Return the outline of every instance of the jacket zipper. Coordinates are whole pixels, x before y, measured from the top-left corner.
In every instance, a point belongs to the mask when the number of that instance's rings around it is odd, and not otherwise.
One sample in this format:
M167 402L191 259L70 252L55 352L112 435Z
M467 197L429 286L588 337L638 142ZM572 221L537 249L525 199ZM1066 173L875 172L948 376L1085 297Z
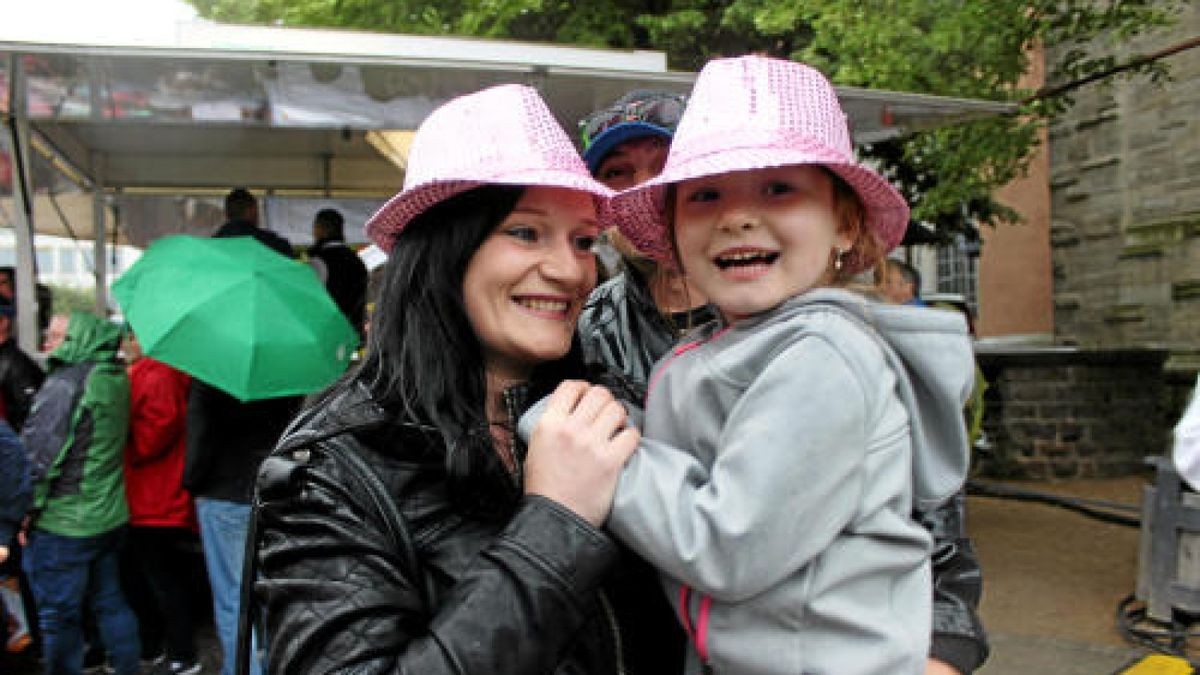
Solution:
M597 593L598 600L604 612L605 617L611 628L615 650L615 661L617 668L617 675L626 675L626 671L623 659L622 639L615 613L606 595L603 590L598 590Z

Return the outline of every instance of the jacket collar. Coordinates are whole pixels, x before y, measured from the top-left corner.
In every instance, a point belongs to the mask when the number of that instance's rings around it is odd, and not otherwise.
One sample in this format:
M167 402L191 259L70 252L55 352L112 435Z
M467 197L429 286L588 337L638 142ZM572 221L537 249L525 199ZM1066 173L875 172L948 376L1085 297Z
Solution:
M341 433L372 429L385 425L405 428L420 432L437 432L432 426L415 422L400 420L391 415L374 400L365 384L356 380L322 404L310 407L297 416L284 434L280 444L281 449L318 441ZM502 393L503 405L513 429L519 418L532 403L533 387L530 383L519 383L506 388Z

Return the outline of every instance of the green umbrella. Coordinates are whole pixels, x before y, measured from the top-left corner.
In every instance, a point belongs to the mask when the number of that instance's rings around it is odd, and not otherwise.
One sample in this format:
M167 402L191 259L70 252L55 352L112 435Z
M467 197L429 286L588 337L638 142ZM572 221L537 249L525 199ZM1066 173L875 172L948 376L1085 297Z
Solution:
M174 236L157 240L128 271L113 284L113 292L147 355L176 367L240 399L249 400L308 393L324 387L345 371L359 338L308 266L280 255L250 237L216 238Z

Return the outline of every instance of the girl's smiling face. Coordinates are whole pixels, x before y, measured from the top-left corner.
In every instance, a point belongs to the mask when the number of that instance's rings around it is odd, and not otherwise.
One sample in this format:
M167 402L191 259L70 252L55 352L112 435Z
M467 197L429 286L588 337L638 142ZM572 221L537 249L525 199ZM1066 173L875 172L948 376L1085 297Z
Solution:
M674 237L680 261L689 278L731 322L774 308L789 298L830 282L835 251L850 249L852 238L842 228L836 213L833 178L818 165L795 165L733 172L684 181L676 186L674 205Z
M591 249L598 232L594 201L588 193L560 188L534 187L526 189L511 213L490 233L468 262L463 281L463 295L467 316L481 344L488 373L506 380L524 380L535 365L564 356L568 351L580 311L596 280L595 259Z

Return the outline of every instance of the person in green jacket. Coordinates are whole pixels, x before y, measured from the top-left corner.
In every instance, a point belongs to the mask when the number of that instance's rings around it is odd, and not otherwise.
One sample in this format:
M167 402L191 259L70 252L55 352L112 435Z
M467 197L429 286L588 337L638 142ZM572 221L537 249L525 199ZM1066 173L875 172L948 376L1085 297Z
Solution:
M96 616L99 632L117 675L138 674L140 650L136 619L120 591L117 551L129 516L124 491L122 455L128 429L129 381L117 354L121 336L119 327L88 313L54 316L47 332L49 374L35 400L21 436L30 458L34 483L34 505L27 522L24 564L37 605L47 673L75 675L81 671L83 654L82 617L85 595Z

